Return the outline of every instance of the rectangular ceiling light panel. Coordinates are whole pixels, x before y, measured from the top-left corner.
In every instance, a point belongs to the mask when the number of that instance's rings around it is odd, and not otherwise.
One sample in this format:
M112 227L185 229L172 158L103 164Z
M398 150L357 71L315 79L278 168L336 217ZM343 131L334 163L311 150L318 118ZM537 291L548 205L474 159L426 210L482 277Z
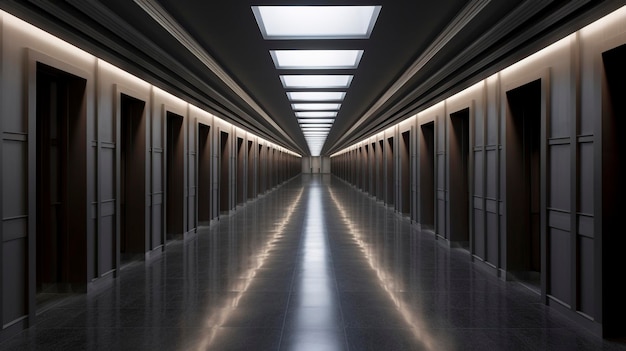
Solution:
M252 6L252 10L264 39L365 39L369 38L382 6Z
M354 75L279 75L284 88L303 89L335 88L343 88L347 89L350 85Z
M337 103L296 103L291 105L293 110L300 111L336 111L340 109L341 104Z
M302 119L298 119L298 122L301 124L314 123L319 123L330 124L334 123L334 119L328 118L329 119L311 118L306 118Z
M314 91L306 92L287 92L288 100L295 101L339 101L343 100L346 94L345 92L332 92Z
M363 54L363 50L270 50L271 56L277 69L356 69L358 66Z
M303 127L308 127L319 128L317 127L324 128L328 128L332 127L332 124L328 123L329 124L321 123L300 123L300 126Z
M333 118L337 116L337 112L335 111L305 111L301 112L295 112L296 117L301 118Z

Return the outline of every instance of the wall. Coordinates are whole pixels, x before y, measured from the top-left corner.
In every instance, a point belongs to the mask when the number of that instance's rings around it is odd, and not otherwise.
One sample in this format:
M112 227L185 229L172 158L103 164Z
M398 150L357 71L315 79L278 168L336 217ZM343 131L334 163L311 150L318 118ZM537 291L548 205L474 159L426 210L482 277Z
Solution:
M542 302L564 313L599 334L624 336L625 330L613 331L619 317L626 312L622 298L614 297L620 291L615 278L606 274L624 265L614 247L623 247L624 241L610 234L605 213L614 212L602 199L610 195L611 190L602 186L616 170L615 161L607 161L607 153L619 137L608 140L610 117L606 104L607 94L602 54L626 43L626 8L623 8L447 99L437 103L387 130L353 145L332 156L332 172L360 189L364 186L355 174L367 173L370 177L366 191L398 212L403 212L379 183L393 182L396 196L411 196L410 219L419 225L422 221L420 207L431 206L427 188L434 189L434 235L445 244L465 248L473 261L505 280L518 280L539 294ZM423 132L411 133L410 162L394 153L394 166L387 164L387 143L379 144L383 140L400 140L404 131L423 131L428 125L434 125L433 179L424 184L420 176L428 164L423 148L427 147ZM467 213L468 241L455 237L455 225L462 221L456 192L460 181L467 181ZM528 99L536 101L535 117L519 117L519 109L532 108L514 100L520 91L534 91ZM460 180L457 167L459 141L469 146L465 180ZM463 110L468 130L467 137L459 137L455 118ZM401 167L411 167L411 184L402 184ZM520 226L527 227L533 240L522 237ZM366 145L369 152L365 163L359 155ZM389 167L395 167L394 179L385 178ZM527 189L532 194L526 199L519 188ZM531 136L524 140L520 128L527 130ZM525 151L533 156L521 162ZM530 177L516 174L528 170ZM532 208L525 214L524 203Z
M325 174L331 173L330 168L330 157L318 156L320 157L302 157L302 173L327 173Z
M43 232L37 225L38 191L37 132L37 100L38 64L42 63L87 83L78 105L79 113L72 127L79 131L68 140L73 146L70 150L76 160L68 167L78 176L67 184L78 204L71 209L76 254L82 264L71 273L79 276L69 281L75 290L90 293L112 281L126 261L121 248L125 207L122 192L126 191L140 197L137 223L145 232L138 233L139 259L146 260L159 255L171 240L183 239L194 236L198 227L198 188L203 187L210 220L219 219L220 194L225 194L227 210L235 210L239 200L252 198L261 195L298 174L301 163L299 155L258 137L226 122L217 116L202 110L4 12L0 12L0 92L1 138L0 146L1 182L0 271L0 313L2 320L0 340L34 323L37 310L37 236ZM122 94L144 103L137 140L141 141L139 176L134 178L140 189L126 189L122 179L125 155L121 150L121 138L124 134L120 107ZM168 176L168 148L174 148L168 135L168 114L182 117L179 139L182 158L175 155L177 170L183 169L175 183L172 175ZM210 128L207 139L209 152L200 159L198 134L200 124ZM219 138L221 131L229 134L229 159L221 160ZM174 199L167 199L168 179L178 191L172 192L182 206L180 211L172 214ZM169 237L166 217L179 224L180 231ZM202 180L198 176L198 164L211 171ZM251 177L245 181L237 178L238 168ZM243 140L244 147L236 154L237 139ZM227 188L220 188L220 177L226 177Z

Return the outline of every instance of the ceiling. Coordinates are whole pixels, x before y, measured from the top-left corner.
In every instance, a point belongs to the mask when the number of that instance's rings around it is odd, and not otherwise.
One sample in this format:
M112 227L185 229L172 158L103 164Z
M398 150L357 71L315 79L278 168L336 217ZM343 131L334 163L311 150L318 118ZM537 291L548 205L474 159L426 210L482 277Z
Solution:
M264 40L250 6L275 5L295 5L293 0L235 0L213 1L183 0L70 0L61 1L31 0L27 1L0 1L0 7L182 98L258 135L303 155L309 155L310 151L279 77L283 73L276 68L268 51L279 49L363 49L364 53L357 69L332 71L355 75L321 152L329 155L424 109L623 5L623 1L533 1L443 0L433 1L399 0L296 1L296 5L381 5L380 13L369 39ZM295 70L288 73L313 73Z

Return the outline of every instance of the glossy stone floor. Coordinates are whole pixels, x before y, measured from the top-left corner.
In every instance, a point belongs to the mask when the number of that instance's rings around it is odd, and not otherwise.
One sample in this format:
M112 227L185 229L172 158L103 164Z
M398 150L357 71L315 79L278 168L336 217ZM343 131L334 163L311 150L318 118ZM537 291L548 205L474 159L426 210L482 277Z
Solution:
M537 295L517 283L502 281L471 264L467 251L448 248L428 232L421 232L378 202L336 178L316 175L298 177L199 232L196 238L169 243L162 257L150 261L127 264L112 286L91 295L66 298L40 314L36 325L0 345L1 350L298 350L625 350L626 346L597 338L541 304Z

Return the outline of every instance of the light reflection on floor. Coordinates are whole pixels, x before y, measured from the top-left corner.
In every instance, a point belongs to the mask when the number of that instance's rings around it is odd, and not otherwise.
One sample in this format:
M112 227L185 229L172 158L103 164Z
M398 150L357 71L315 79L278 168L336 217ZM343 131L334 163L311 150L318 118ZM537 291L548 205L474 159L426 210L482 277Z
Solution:
M474 266L467 251L443 246L431 232L421 232L386 206L342 181L327 175L302 175L239 209L210 227L201 228L194 239L169 242L162 256L146 262L129 263L111 285L89 295L72 296L40 314L34 326L0 344L1 350L299 350L596 350L601 349L626 350L625 346L600 339L541 304L540 297L514 282L504 282Z

